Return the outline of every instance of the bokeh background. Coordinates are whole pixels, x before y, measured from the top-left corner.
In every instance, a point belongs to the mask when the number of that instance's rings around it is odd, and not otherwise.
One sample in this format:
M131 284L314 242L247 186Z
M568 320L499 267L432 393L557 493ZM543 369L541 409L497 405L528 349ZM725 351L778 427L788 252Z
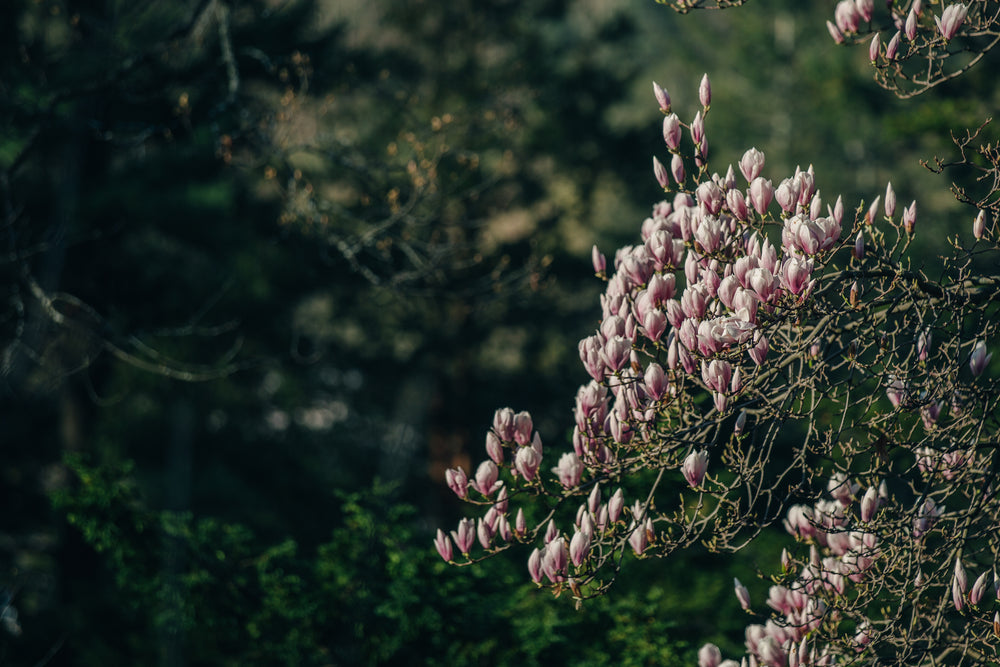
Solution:
M865 48L836 48L823 27L835 3L757 0L738 10L679 14L647 0L5 0L0 8L0 285L2 292L0 516L0 665L323 665L690 664L706 639L737 652L746 618L732 595L732 577L751 581L774 564L781 540L767 535L738 559L694 551L665 562L627 561L612 595L581 606L533 588L525 568L527 552L515 549L472 569L441 563L431 544L436 527L452 528L464 509L442 482L447 466L475 467L495 408L529 409L548 448L567 445L575 388L586 380L575 345L598 324L600 284L588 259L595 242L608 254L636 240L641 222L662 195L652 175L651 156L665 154L651 81L666 87L685 122L696 112L698 81L708 72L714 91L707 126L713 165L720 173L753 145L767 154L766 175L776 182L812 164L826 202L842 194L848 210L883 193L890 178L902 204L919 199L917 251L929 258L959 219L946 179L930 174L918 161L953 154L948 132L978 126L998 100L966 98L959 83L907 104L873 85ZM968 75L974 84L990 74L986 65Z

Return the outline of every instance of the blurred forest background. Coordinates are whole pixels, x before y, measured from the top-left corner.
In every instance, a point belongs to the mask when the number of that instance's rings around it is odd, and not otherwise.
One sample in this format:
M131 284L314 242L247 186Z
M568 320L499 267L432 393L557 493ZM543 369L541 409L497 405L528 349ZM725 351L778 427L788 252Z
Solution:
M866 49L837 49L825 33L834 3L756 0L743 9L681 16L648 0L5 0L0 7L0 311L2 460L0 464L0 665L694 664L700 641L712 640L729 652L742 643L743 616L732 594L732 576L754 580L757 564L773 560L767 539L740 562L697 552L666 562L628 562L612 596L582 606L534 590L525 571L526 552L515 549L481 567L459 570L442 563L431 545L435 528L455 524L463 509L442 481L447 466L475 466L496 407L530 410L548 447L565 446L576 387L586 380L575 345L597 325L599 283L589 266L592 243L607 252L633 241L658 192L650 156L664 153L651 81L667 87L683 120L693 117L702 73L710 75L714 92L708 124L714 168L721 172L753 145L767 154L766 176L777 180L812 163L827 201L842 193L848 209L883 192L890 177L901 201L919 198L917 246L933 250L955 209L944 179L925 172L917 160L952 155L947 132L977 126L998 100L969 100L945 85L916 104L901 104L870 82Z

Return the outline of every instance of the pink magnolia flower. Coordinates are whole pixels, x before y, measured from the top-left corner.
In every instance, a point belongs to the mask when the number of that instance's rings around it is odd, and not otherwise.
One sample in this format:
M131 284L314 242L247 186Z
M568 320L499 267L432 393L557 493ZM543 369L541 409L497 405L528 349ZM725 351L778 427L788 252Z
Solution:
M786 178L779 185L775 190L774 196L780 207L787 213L792 213L797 205L799 196L801 192L801 187L796 179Z
M966 4L957 3L948 6L942 13L941 17L935 17L935 21L940 32L947 42L953 38L964 21L968 10Z
M608 368L611 372L618 371L625 367L628 362L632 347L631 343L628 339L621 335L617 335L608 339L601 351L601 357Z
M660 187L666 190L669 188L669 177L665 167L655 155L653 158L653 163L654 175Z
M668 92L655 82L653 82L654 95L658 103L660 108L663 113L670 113L671 107L671 100Z
M932 340L932 332L927 328L921 330L917 338L916 349L919 361L924 361L928 358L929 350Z
M492 524L484 519L480 518L477 523L477 534L479 541L483 548L488 550L490 548L492 539L495 534L495 523Z
M537 584L541 584L542 576L541 562L542 556L540 550L535 547L530 556L528 562L528 567L529 573L533 581Z
M971 604L975 606L978 605L985 593L988 579L988 572L984 571L975 581L969 594L969 600Z
M564 488L569 489L576 487L579 483L584 469L584 464L574 452L568 452L561 456L557 466L552 469L557 475Z
M861 521L867 523L872 519L879 505L878 488L873 486L868 488L862 500L861 507Z
M726 204L730 212L740 221L746 221L749 217L749 212L744 195L740 190L734 188L727 191L725 196Z
M494 416L493 428L502 441L512 441L514 438L514 419L515 415L512 409L508 407L497 410Z
M878 59L881 47L880 33L876 33L871 40L869 47L869 57L871 62L875 63Z
M885 194L884 207L885 214L888 218L892 218L894 214L896 206L896 196L891 184L889 181Z
M872 225L875 223L881 197L877 195L874 201L873 201L868 210L865 220L868 225Z
M475 478L470 485L484 496L489 497L503 485L497 481L499 471L497 466L492 460L488 460L481 463L477 470Z
M454 469L448 469L446 472L446 481L450 489L460 498L464 498L467 496L468 480L467 476L460 465Z
M915 538L919 538L926 534L937 520L946 511L944 506L938 507L932 498L927 497L919 506L917 515L914 519L914 525L913 534Z
M856 9L858 13L864 21L869 21L871 20L874 8L874 0L854 0Z
M446 534L441 529L437 529L436 539L434 540L435 546L439 554L446 562L451 561L453 555L451 542Z
M813 269L813 263L812 259L790 256L785 261L782 268L781 281L782 286L796 296L803 295L809 291L811 277Z
M693 142L697 145L702 144L705 138L704 121L701 111L698 111L691 123L690 127L690 131Z
M682 130L679 118L676 114L671 113L664 118L662 126L663 135L666 146L672 151L676 151L679 147L682 134Z
M645 390L650 397L655 400L659 400L665 393L666 389L666 376L662 367L658 364L652 361L647 368L643 378Z
M624 507L624 497L622 489L620 487L612 496L608 503L608 518L611 523L615 523L619 518Z
M628 541L634 552L638 556L644 552L648 544L648 542L645 529L643 525L637 525L629 536Z
M765 154L755 148L751 148L744 153L739 162L739 167L748 184L751 184L755 179L759 177L765 164Z
M887 44L885 55L886 59L891 62L895 60L898 53L898 50L901 37L901 33L897 31Z
M533 447L523 447L519 449L515 458L515 466L518 472L524 477L526 481L532 481L536 476L542 457Z
M985 211L980 210L974 222L973 229L974 236L977 240L983 238L985 231Z
M750 606L751 606L749 593L746 587L736 578L734 578L734 590L741 607L745 610L749 610Z
M913 6L910 11L904 25L904 32L908 40L912 42L916 38L918 14Z
M496 434L491 431L486 434L485 448L488 455L495 463L499 465L503 463L504 459L502 444Z
M943 406L942 401L937 401L926 404L922 407L920 413L925 428L931 429L937 421Z
M468 554L476 538L476 531L475 524L470 518L463 518L460 522L457 531L451 531L451 536L459 550L463 555Z
M769 350L769 340L759 330L754 332L753 337L754 344L748 350L748 354L757 366L762 366Z
M589 554L591 542L591 535L589 531L577 531L571 541L569 549L570 559L575 566L580 566Z
M724 392L728 390L732 371L732 367L728 362L723 360L714 359L710 362L702 361L702 379L709 387L717 391Z
M698 667L719 667L722 660L721 651L715 644L707 643L699 650L698 657Z
M845 40L844 36L835 24L827 19L826 24L827 28L831 36L837 44L842 44Z
M970 357L970 370L975 378L982 374L992 357L992 353L987 354L987 350L985 342L980 340L977 343Z
M952 599L956 611L961 612L965 605L963 596L963 592L959 587L957 580L954 580L952 584Z
M514 415L514 441L520 445L525 445L531 442L531 430L535 427L531 420L531 415L526 412L522 411Z
M912 201L910 206L905 209L902 214L902 220L905 231L909 234L913 233L915 228L917 208L917 204L916 201Z
M596 274L602 274L605 272L607 263L604 255L599 250L596 244L592 248L592 264Z
M679 185L683 183L685 179L685 172L683 160L679 154L674 154L671 161L671 172L675 182Z
M751 183L749 189L749 195L752 205L759 215L765 215L769 206L773 199L774 195L774 188L771 181L758 176Z
M650 340L655 342L660 340L667 327L667 319L665 314L659 310L651 310L646 316L643 321L643 327L647 336Z
M683 475L690 486L695 489L699 487L704 480L707 469L708 457L706 450L702 450L697 452L692 451L686 458L682 465L681 470Z
M706 108L710 106L711 102L711 87L708 75L704 74L699 87L699 101L701 102L702 106Z
M845 507L850 505L855 495L859 489L859 485L850 481L846 474L838 472L832 475L827 485L827 489L831 495Z
M709 181L705 181L699 185L696 191L696 197L699 203L705 206L708 212L715 216L717 216L721 210L724 194L721 189L716 183Z

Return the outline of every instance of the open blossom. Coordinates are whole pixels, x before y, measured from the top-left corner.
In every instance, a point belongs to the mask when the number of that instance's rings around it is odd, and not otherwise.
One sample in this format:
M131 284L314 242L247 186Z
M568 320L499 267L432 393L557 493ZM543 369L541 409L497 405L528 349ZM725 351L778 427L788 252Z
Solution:
M451 536L459 550L463 554L468 554L476 538L476 533L475 522L468 518L463 518L460 522L457 530L451 532Z
M813 269L813 260L794 256L789 256L783 265L781 277L781 285L795 295L804 295L809 289L811 276Z
M964 21L968 10L965 4L958 3L947 6L942 13L941 17L935 17L935 21L940 32L945 40L950 40L953 38Z
M835 18L836 24L841 33L852 33L857 32L861 17L853 0L842 0L837 5L835 9Z
M489 497L503 485L497 480L499 471L497 466L492 460L488 460L481 463L477 470L475 478L470 485L484 496Z
M557 475L561 484L567 489L576 487L579 483L584 469L584 464L574 452L569 452L562 455L557 466L553 470Z

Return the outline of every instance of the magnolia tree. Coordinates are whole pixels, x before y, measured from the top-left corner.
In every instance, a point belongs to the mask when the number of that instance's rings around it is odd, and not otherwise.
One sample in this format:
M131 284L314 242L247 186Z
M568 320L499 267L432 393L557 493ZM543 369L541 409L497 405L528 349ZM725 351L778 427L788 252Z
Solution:
M1000 660L1000 586L995 567L1000 545L998 409L1000 386L990 371L991 351L1000 336L1000 247L995 223L1000 188L997 152L973 131L957 141L961 163L981 170L982 193L954 188L970 224L939 244L940 257L922 265L907 253L919 228L917 202L899 202L891 183L858 206L820 195L820 178L811 167L786 174L769 173L763 152L750 147L736 166L712 170L706 123L713 95L707 75L698 90L701 108L688 123L673 112L668 92L654 84L655 99L664 115L662 157L653 157L654 177L669 195L641 225L637 244L618 249L610 265L595 247L594 271L606 281L597 330L578 344L589 381L576 392L572 443L563 452L544 447L528 413L501 408L485 438L485 460L470 474L458 467L447 472L449 488L480 511L449 533L439 529L435 543L443 560L466 565L516 545L526 545L528 575L537 584L582 600L604 593L629 558L661 557L699 542L716 551L738 551L770 524L782 524L790 540L772 569L766 597L735 581L735 594L752 619L745 633L746 656L725 659L711 643L699 652L699 667L871 664L909 665L978 664ZM890 88L919 92L973 64L994 42L978 47L972 43L996 28L998 4L888 3L879 17L871 1L839 3L831 32L839 43L878 29L877 21L901 28L884 47L877 33L870 42L878 79ZM924 60L920 74L909 74L907 61ZM967 58L958 69L948 69L953 57Z

